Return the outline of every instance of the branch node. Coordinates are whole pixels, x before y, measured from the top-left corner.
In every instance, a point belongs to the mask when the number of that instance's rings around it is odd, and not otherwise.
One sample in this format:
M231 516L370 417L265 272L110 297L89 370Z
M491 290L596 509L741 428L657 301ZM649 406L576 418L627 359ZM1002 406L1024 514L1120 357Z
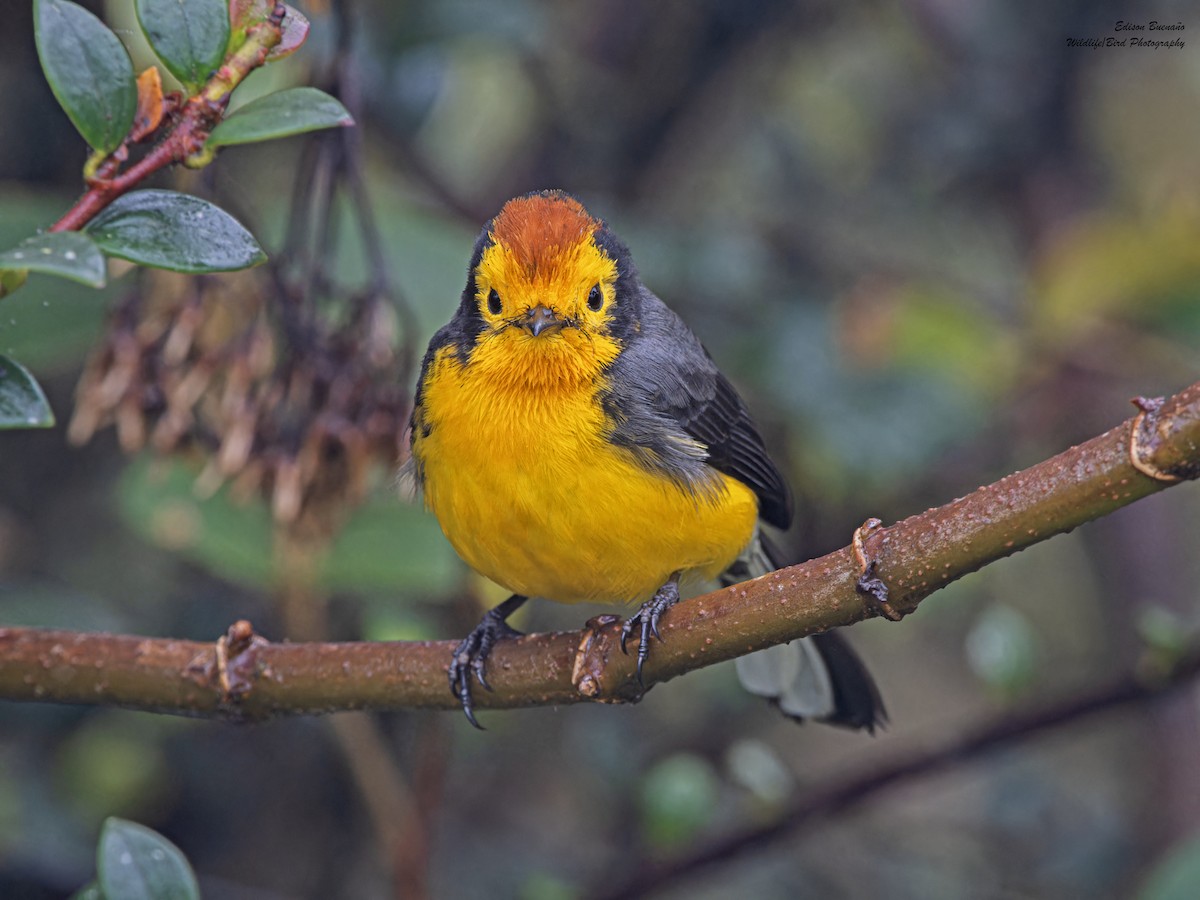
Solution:
M572 671L572 683L581 696L602 702L618 702L614 700L606 700L602 695L604 691L604 672L616 641L616 633L621 622L621 616L610 614L603 614L588 619L580 633L580 639L576 649Z
M1150 398L1139 396L1130 401L1140 410L1132 424L1129 445L1129 459L1135 469L1154 480L1170 484L1183 480L1181 476L1161 469L1150 459L1158 445L1159 414L1164 404L1164 397Z
M258 650L269 644L267 640L255 634L251 623L246 620L237 620L216 642L217 679L223 703L235 703L252 690L258 670Z
M865 597L867 607L891 621L900 621L906 613L896 609L890 600L889 591L885 582L877 576L879 546L883 533L881 519L870 517L854 531L852 543L854 555L860 569L860 575L855 586L857 592ZM871 547L867 546L867 541L871 541Z

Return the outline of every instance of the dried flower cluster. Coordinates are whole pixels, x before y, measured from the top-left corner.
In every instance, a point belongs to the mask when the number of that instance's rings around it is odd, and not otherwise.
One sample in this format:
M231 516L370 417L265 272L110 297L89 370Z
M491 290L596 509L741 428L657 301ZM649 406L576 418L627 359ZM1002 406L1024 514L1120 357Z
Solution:
M105 336L91 356L77 388L76 406L67 436L76 444L86 443L99 428L114 424L121 447L130 454L148 445L158 452L197 454L204 462L196 487L209 493L228 481L239 497L260 493L270 501L277 522L293 525L303 518L322 520L360 500L372 470L394 467L401 453L408 418L407 355L397 349L395 312L387 299L374 294L347 299L336 313L324 314L307 292L292 289L268 267L230 275L189 277L156 271L144 272L138 288L113 311Z

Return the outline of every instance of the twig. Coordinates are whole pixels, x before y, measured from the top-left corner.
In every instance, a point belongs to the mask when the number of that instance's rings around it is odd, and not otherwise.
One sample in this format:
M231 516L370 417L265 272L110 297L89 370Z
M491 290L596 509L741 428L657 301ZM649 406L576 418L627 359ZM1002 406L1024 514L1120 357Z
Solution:
M370 284L366 302L375 303L387 301L398 317L400 342L396 352L399 360L397 380L405 385L412 379L416 358L415 339L419 329L414 310L392 275L387 252L365 179L365 155L362 130L358 129L339 129L336 138L341 151L338 156L338 170L344 180L348 198L355 214L370 272ZM336 50L331 66L334 95L339 97L356 120L362 121L363 104L357 71L358 61L353 48L353 25L350 0L336 0L333 4ZM335 245L331 241L323 245L328 249Z
M1192 682L1200 672L1200 648L1195 648L1166 674L1154 679L1132 672L1114 683L1045 708L1013 714L932 750L913 753L881 768L877 766L799 797L770 824L739 830L685 856L662 863L642 863L620 886L599 890L588 896L593 900L626 900L650 895L740 855L759 850L831 816L843 814L891 786L919 776L939 773L1011 744L1092 715L1160 696Z
M118 155L126 149L126 144L102 163L97 170L106 176L90 178L88 189L79 199L49 230L55 232L79 230L109 204L157 171L201 153L212 130L220 122L232 92L251 71L263 65L269 53L282 39L282 22L286 12L284 4L277 2L267 19L247 29L245 43L226 59L198 94L188 99L167 135L147 155L120 174L107 177Z
M444 677L454 642L274 644L254 635L248 623L236 623L227 639L226 665L220 666L212 643L14 628L0 629L0 698L123 706L178 714L244 720L355 709L456 708ZM1142 414L1103 435L944 506L864 534L861 549L872 576L888 589L890 608L901 614L912 611L925 596L971 571L1177 483L1168 478L1194 478L1200 471L1200 382L1157 405L1140 400ZM678 605L665 614L659 626L665 640L654 648L643 674L648 686L685 672L877 614L878 602L865 602L859 591L864 569L851 547ZM600 615L579 632L533 635L499 644L489 661L492 692L478 691L476 706L497 708L637 700L641 695L632 657L619 652L619 618ZM1135 459L1164 477L1151 477L1134 466Z

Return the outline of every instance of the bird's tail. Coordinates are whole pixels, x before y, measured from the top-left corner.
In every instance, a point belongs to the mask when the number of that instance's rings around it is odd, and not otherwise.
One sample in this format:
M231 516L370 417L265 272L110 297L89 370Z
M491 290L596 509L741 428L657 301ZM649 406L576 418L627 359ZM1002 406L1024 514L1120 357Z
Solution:
M832 630L737 658L736 665L739 679L748 691L768 698L786 715L799 721L811 719L854 729L864 729L870 733L887 723L887 713L873 679L858 656L845 639ZM782 554L758 533L747 550L721 579L727 585L765 574L783 566Z

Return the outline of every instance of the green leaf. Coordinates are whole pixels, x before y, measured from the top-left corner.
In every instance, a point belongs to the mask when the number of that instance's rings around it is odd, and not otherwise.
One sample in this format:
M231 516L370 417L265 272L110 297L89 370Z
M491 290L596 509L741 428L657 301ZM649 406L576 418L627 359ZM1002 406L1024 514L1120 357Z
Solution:
M62 232L36 235L21 242L16 248L0 253L0 271L18 271L25 270L61 276L97 288L105 286L106 269L104 257L96 243L85 235L77 232Z
M97 856L100 887L106 897L127 900L199 900L200 892L192 869L179 849L156 832L141 825L110 816L103 825Z
M192 94L196 93L223 59L230 39L229 9L226 0L137 0L136 10L139 23L154 51L165 66Z
M14 360L0 354L0 429L33 428L53 427L55 420L51 408L40 386L28 371Z
M92 882L79 890L71 896L70 900L106 900L97 882Z
M127 51L115 34L90 12L67 0L34 0L34 21L37 49L44 73L56 98L87 143L97 151L108 154L117 148L131 127L136 109L136 88L133 68Z
M144 265L190 273L229 271L246 268L263 262L267 257L251 234L229 214L212 204L194 196L163 190L144 190L123 195L101 212L85 229L106 254Z
M326 128L354 125L353 118L338 100L322 91L309 87L297 87L267 95L249 103L230 115L215 128L208 139L208 146L215 147L258 142Z

